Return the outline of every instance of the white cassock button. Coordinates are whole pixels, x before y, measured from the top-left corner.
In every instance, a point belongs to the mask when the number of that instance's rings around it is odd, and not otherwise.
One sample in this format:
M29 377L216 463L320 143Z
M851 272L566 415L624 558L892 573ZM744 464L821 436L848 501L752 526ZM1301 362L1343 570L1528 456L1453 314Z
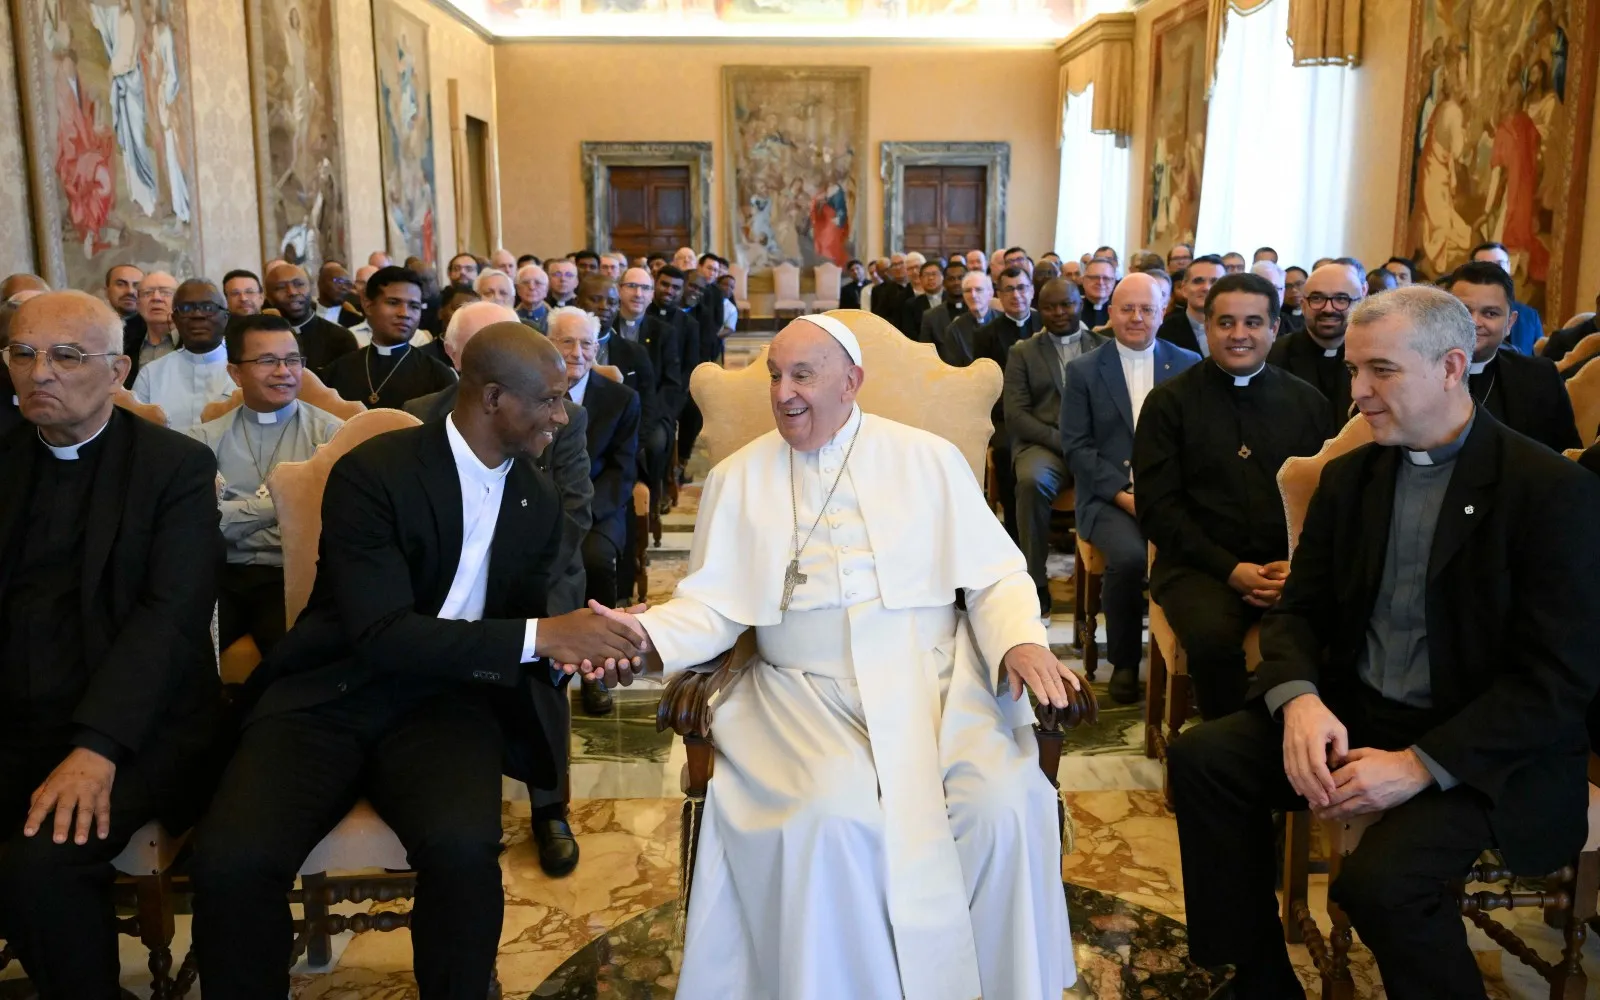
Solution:
M822 469L822 471L827 474L830 474L834 472L834 469L830 467Z
M852 599L856 596L856 592L847 592L845 596L848 599Z
M851 575L852 569L846 568L842 571L845 576Z

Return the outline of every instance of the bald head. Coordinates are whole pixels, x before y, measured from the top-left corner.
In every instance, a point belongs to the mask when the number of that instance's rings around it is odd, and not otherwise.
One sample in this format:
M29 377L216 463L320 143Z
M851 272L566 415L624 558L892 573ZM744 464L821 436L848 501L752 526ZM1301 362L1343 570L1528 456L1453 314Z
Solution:
M507 321L493 322L479 329L462 350L460 359L462 392L479 391L492 384L500 386L525 401L536 400L556 385L565 391L565 367L559 352L544 336L514 319Z
M461 306L451 316L444 338L444 350L458 370L462 363L462 354L468 342L484 328L497 323L520 322L512 309L494 302L478 301Z
M56 337L54 343L74 344L87 352L114 352L120 354L122 345L122 320L108 304L96 297L75 289L44 293L33 297L19 306L12 327L13 341L19 341L31 332L47 333Z
M41 292L49 290L49 286L39 277L30 273L17 273L9 276L0 283L0 302L9 301L18 293L24 291L34 291Z
M311 285L305 270L299 266L279 261L270 265L266 272L265 291L268 304L277 309L282 316L296 326L305 322L312 313Z
M1118 343L1132 350L1145 350L1152 344L1158 327L1166 292L1165 285L1146 273L1133 273L1119 282L1111 295L1109 310L1109 324Z
M39 294L18 306L9 328L9 345L30 347L37 355L47 354L58 345L69 345L90 356L70 365L60 360L45 364L36 360L25 369L11 368L11 377L21 413L26 420L36 425L48 444L61 445L81 442L99 431L110 417L114 392L126 377L130 361L122 354L122 319L106 302L85 293L71 290Z

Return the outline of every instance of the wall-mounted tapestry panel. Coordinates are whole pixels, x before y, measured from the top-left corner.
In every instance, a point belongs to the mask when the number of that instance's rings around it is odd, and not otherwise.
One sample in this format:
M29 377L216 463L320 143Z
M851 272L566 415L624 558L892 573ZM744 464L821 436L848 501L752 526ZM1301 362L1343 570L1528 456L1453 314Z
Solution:
M1207 115L1205 65L1207 0L1190 0L1153 22L1151 41L1150 114L1147 157L1148 172L1145 178L1143 246L1163 255L1175 244L1194 242L1198 217Z
M373 0L374 45L377 73L380 145L388 251L397 262L415 255L429 268L437 264L438 229L435 214L435 170L427 25L391 0Z

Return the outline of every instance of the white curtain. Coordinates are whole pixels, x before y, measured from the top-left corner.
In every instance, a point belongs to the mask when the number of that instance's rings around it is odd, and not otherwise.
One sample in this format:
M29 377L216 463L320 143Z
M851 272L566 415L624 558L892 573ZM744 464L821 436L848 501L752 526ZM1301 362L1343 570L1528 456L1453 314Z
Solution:
M1307 267L1318 257L1348 255L1352 248L1347 237L1354 86L1347 67L1295 67L1287 35L1290 0L1272 0L1243 16L1231 8L1209 109L1197 234L1196 254L1236 251L1249 257L1255 248L1269 245L1278 251L1280 264Z
M1104 244L1113 247L1125 263L1129 172L1130 166L1129 149L1118 146L1114 135L1090 132L1093 84L1079 94L1069 94L1064 109L1064 122L1054 251L1065 259L1076 258Z

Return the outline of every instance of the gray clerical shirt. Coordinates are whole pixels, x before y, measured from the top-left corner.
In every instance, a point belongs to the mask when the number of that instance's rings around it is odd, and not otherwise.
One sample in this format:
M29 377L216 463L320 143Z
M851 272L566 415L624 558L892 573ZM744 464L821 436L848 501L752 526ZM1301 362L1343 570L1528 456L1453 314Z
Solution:
M1418 708L1432 707L1430 661L1427 641L1426 590L1430 556L1438 515L1458 456L1473 425L1470 419L1454 441L1424 452L1405 451L1397 475L1382 576L1357 671L1361 680L1385 699ZM1265 694L1266 706L1275 716L1292 697L1317 691L1314 685L1305 681L1291 681L1276 686ZM1442 789L1450 789L1458 781L1419 747L1412 747Z

